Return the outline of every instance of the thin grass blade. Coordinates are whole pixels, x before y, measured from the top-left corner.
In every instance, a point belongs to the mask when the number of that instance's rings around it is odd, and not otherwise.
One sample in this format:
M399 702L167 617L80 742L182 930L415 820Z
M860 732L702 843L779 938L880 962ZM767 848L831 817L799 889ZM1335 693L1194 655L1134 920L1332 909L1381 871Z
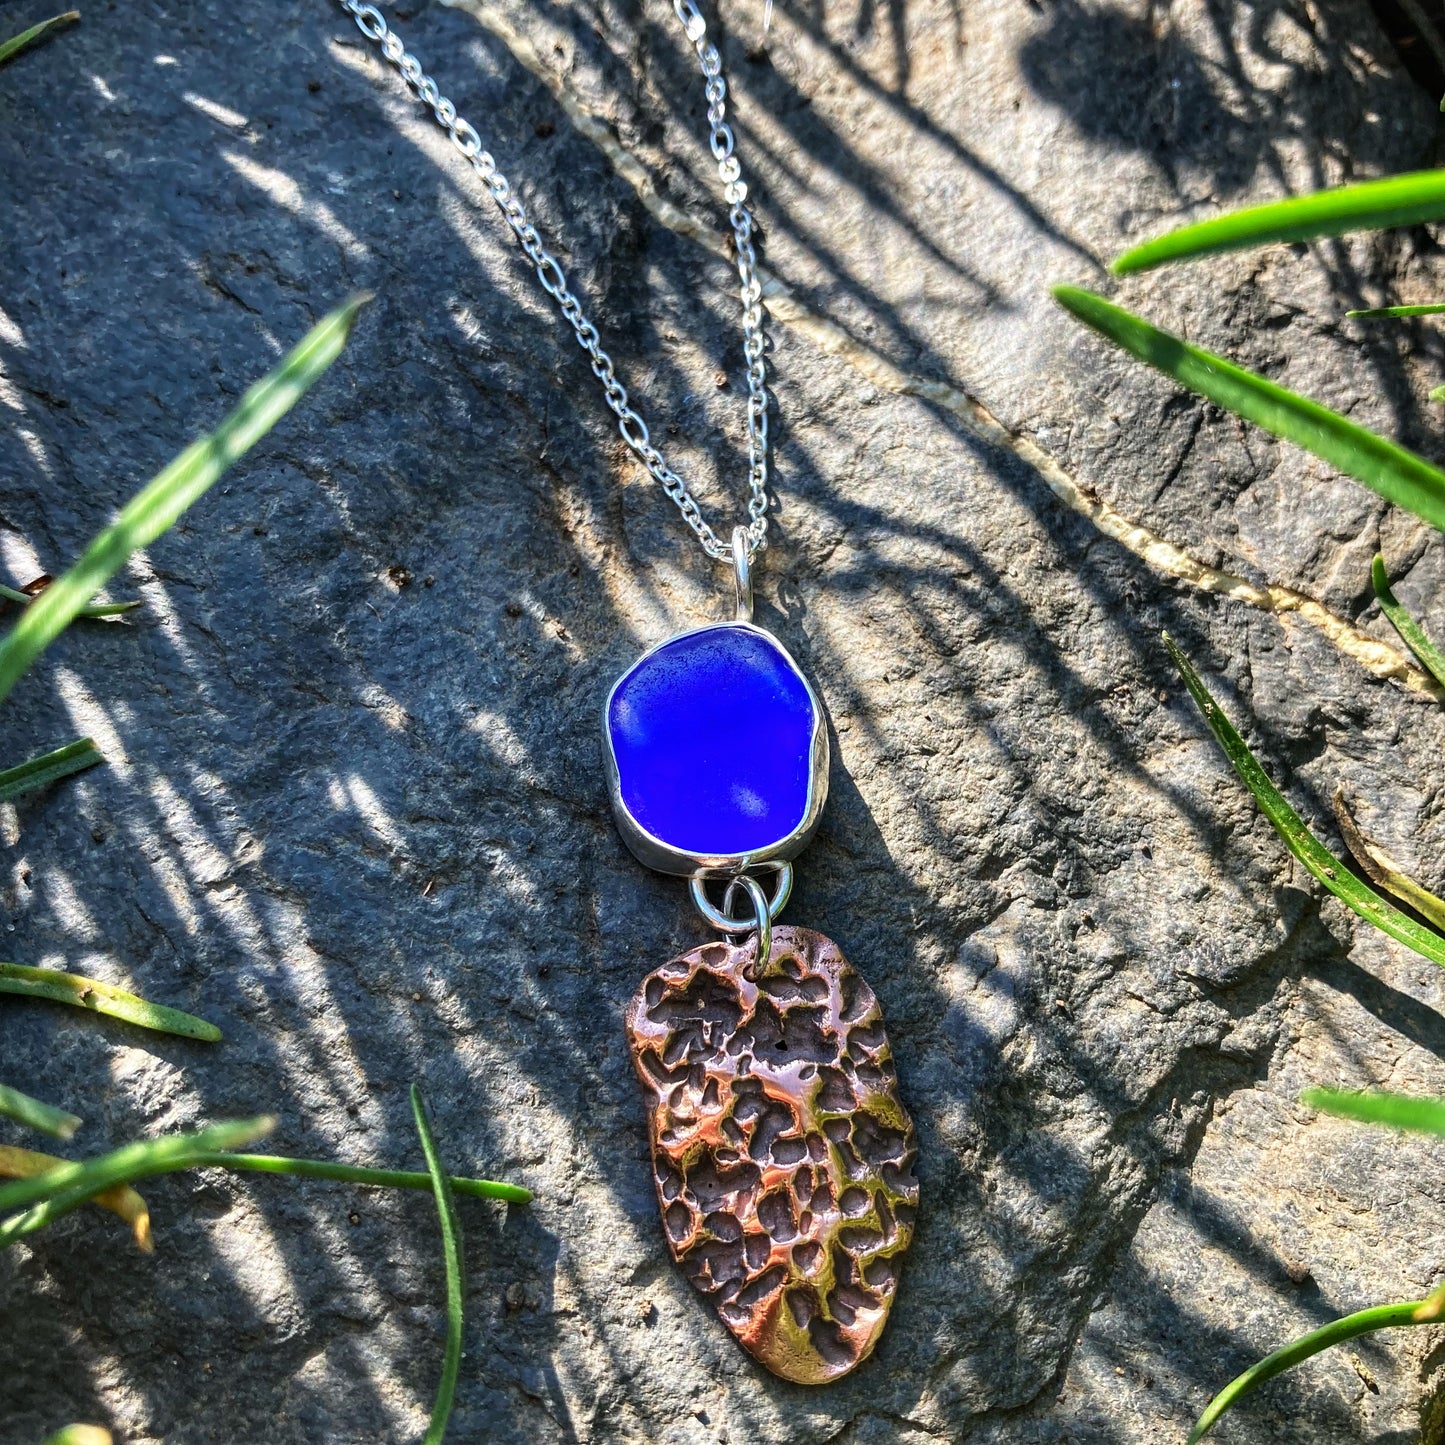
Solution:
M0 65L35 45L51 31L79 20L79 11L72 10L44 20L0 43Z
M1435 964L1445 967L1445 939L1403 913L1355 876L1346 866L1322 845L1268 777L1186 657L1166 633L1163 640L1188 689L1233 766L1291 852L1316 879L1357 914Z
M1398 602L1391 589L1383 556L1377 553L1373 560L1371 572L1374 592L1382 611L1400 636L1424 667L1441 683L1445 685L1445 659L1407 610Z
M23 794L43 788L58 780L104 762L103 756L90 738L82 738L20 764L0 771L0 801L8 801Z
M58 1217L117 1185L130 1185L143 1178L193 1167L194 1157L246 1144L274 1128L274 1119L268 1116L248 1120L226 1121L197 1132L132 1143L90 1160L65 1162L36 1177L23 1179L0 1187L0 1215L10 1216L0 1220L0 1249L54 1221Z
M1432 304L1406 305L1366 309L1350 310L1345 313L1347 318L1372 320L1379 319L1419 317L1445 313L1445 303L1430 303Z
M1117 276L1145 270L1165 263L1271 243L1303 241L1357 231L1406 226L1445 217L1445 169L1407 174L1313 193L1234 211L1207 221L1185 226L1126 251L1113 262L1110 268Z
M443 1169L420 1089L414 1082L410 1091L413 1115L430 1176L442 1233L446 1271L447 1315L448 1323L442 1374L423 1445L441 1445L445 1435L459 1373L464 1331L464 1266L462 1236L449 1178Z
M116 1214L131 1227L137 1246L146 1254L153 1251L149 1212L143 1197L127 1184L117 1184L89 1196L88 1202ZM7 1146L0 1146L0 1177L16 1179L32 1179L44 1176L58 1167L66 1165L67 1161L48 1154Z
M1324 1088L1311 1088L1300 1094L1301 1101L1320 1112L1361 1122L1384 1125L1401 1130L1424 1133L1445 1137L1445 1099L1413 1097L1396 1093L1347 1091Z
M1196 1423L1188 1438L1188 1445L1196 1445L1228 1410L1256 1388L1293 1366L1334 1345L1376 1330L1432 1322L1419 1314L1429 1301L1413 1301L1375 1307L1344 1317L1306 1335L1266 1357L1237 1377L1214 1397Z
M220 1167L235 1171L267 1173L377 1187L395 1187L436 1191L431 1173L367 1168L309 1159L233 1152L223 1144L206 1146L202 1143L169 1153L164 1157L148 1156L142 1165L145 1176L196 1168ZM521 1204L531 1202L532 1192L520 1186L465 1177L448 1176L452 1192ZM13 1150L10 1159L0 1148L0 1177L35 1178L66 1162L25 1150ZM69 1175L59 1181L56 1197L64 1196L64 1208L49 1209L43 1217L32 1221L19 1233L30 1233L82 1200L73 1198L89 1185ZM0 1189L0 1211L33 1203L37 1196L8 1196ZM4 1231L17 1220L6 1220L0 1227L0 1247L11 1241ZM114 1190L92 1197L108 1207ZM36 1163L21 1168L21 1155Z
M1280 437L1302 447L1376 491L1386 499L1445 531L1445 473L1415 454L1328 409L1159 328L1088 290L1060 285L1052 293L1067 310L1115 344L1197 394Z
M84 1424L74 1424L63 1428L43 1441L41 1445L113 1445L113 1438L110 1432L102 1427Z
M71 1005L116 1018L156 1031L208 1042L217 1042L223 1037L220 1029L207 1021L174 1008L151 1003L122 989L79 975L11 963L0 963L0 993L39 998Z
M0 1084L0 1114L25 1126L61 1139L69 1139L83 1123L82 1119L61 1109L38 1100L10 1086Z
M1412 908L1445 935L1445 901L1410 878L1390 854L1363 835L1354 819L1341 790L1337 790L1332 801L1337 823L1351 853L1372 882Z
M51 584L29 605L0 646L0 700L43 650L70 622L135 550L155 540L219 479L226 469L267 433L292 408L340 354L367 296L362 294L325 317L270 374L249 389L233 412L208 436L192 444L127 503L115 521L93 540L75 566Z
M423 1172L380 1169L293 1157L232 1153L228 1152L195 1158L195 1167L211 1166L246 1172L258 1172L371 1186L433 1190L432 1175ZM533 1191L517 1185L465 1177L448 1176L453 1193L520 1204L530 1203Z
M138 599L119 602L88 604L76 613L77 618L94 619L103 619L125 614L138 608L143 604ZM30 605L44 588L29 592L0 583L0 597L24 606Z
M259 1116L251 1119L223 1121L192 1133L165 1136L152 1140L136 1141L89 1160L57 1161L46 1171L0 1187L0 1213L9 1212L80 1185L93 1193L116 1184L190 1165L174 1163L200 1153L211 1153L240 1147L268 1133L275 1125L273 1116Z

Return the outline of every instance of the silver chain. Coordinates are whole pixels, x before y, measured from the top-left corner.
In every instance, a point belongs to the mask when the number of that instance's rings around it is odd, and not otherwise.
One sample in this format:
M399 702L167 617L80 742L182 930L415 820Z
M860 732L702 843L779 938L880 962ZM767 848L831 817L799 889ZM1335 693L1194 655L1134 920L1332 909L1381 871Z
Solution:
M374 5L355 0L339 0L366 37L377 44L483 181L536 271L543 289L554 299L591 360L591 369L603 387L606 403L618 418L619 433L676 505L710 557L732 562L733 547L721 541L704 517L684 481L672 469L650 439L649 428L632 405L592 322L586 317L556 258L546 250L523 205L475 130L456 110ZM734 150L734 136L725 119L726 86L717 49L707 38L705 21L693 0L673 0L673 9L695 49L705 81L710 142L730 209L743 315L744 357L747 364L749 469L748 537L749 557L767 546L768 410L761 283L757 280L752 217L745 204L747 191Z

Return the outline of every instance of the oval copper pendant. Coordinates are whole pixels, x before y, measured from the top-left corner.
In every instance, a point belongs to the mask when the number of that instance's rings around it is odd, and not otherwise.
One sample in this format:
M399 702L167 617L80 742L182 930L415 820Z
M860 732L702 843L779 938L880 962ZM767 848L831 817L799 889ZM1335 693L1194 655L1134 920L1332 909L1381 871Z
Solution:
M647 1095L654 1175L670 1252L749 1353L782 1378L821 1384L845 1374L869 1355L882 1333L896 1289L898 1260L912 1239L918 1196L915 1133L902 1105L878 1001L832 940L808 929L777 927L766 970L754 970L754 943L709 943L662 966L647 977L629 1005L626 1021L632 1058Z

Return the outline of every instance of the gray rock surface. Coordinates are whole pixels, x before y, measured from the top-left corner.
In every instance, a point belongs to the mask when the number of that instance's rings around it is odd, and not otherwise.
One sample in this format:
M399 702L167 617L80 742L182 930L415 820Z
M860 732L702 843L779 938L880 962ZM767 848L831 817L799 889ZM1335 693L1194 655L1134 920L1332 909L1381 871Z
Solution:
M12 582L61 567L117 506L330 306L363 285L378 295L345 356L311 398L114 587L147 603L128 624L76 626L10 698L7 760L88 731L109 764L5 815L7 956L90 971L216 1019L227 1040L207 1049L34 1004L0 1008L0 1074L85 1116L87 1150L241 1113L276 1112L275 1150L416 1166L406 1084L423 1079L453 1167L534 1187L530 1209L466 1204L470 1325L453 1439L500 1441L1121 1443L1179 1438L1215 1388L1258 1354L1339 1311L1428 1290L1440 1271L1438 1149L1312 1118L1294 1101L1308 1081L1445 1090L1445 979L1317 896L1226 770L1156 641L1166 625L1210 673L1310 817L1342 781L1381 840L1440 885L1439 709L1373 678L1315 630L1183 588L1070 510L1016 456L980 445L946 407L879 382L880 370L966 388L1111 506L1207 563L1303 591L1386 637L1368 605L1368 556L1383 543L1409 600L1440 630L1441 540L1364 492L1110 357L1048 302L1048 281L1097 283L1119 245L1222 203L1432 162L1437 129L1361 5L933 4L778 7L763 49L760 4L724 5L724 52L773 272L868 352L835 355L804 324L774 324L778 512L760 612L814 676L837 729L831 805L787 916L834 937L880 996L922 1149L920 1226L889 1330L874 1360L835 1387L808 1392L761 1375L666 1260L620 1014L641 975L704 936L678 885L637 868L612 832L598 767L595 715L608 681L651 641L723 610L724 584L616 439L582 360L450 150L327 1L146 3L88 11L82 25L1 72L0 560ZM419 1439L440 1363L443 1274L428 1199L211 1172L151 1184L158 1253L140 1258L109 1218L80 1213L0 1258L0 1443L27 1445L71 1418L107 1422L124 1443ZM739 510L739 374L728 272L691 239L660 223L555 94L601 117L665 198L717 231L694 69L665 7L507 0L478 14L410 0L395 20L518 183L664 441L719 521ZM1419 232L1222 259L1128 283L1127 300L1424 447L1443 347L1427 326L1364 330L1338 318L1361 298L1438 296L1445 272L1432 238ZM1434 1392L1433 1330L1324 1357L1221 1428L1221 1440L1412 1442Z

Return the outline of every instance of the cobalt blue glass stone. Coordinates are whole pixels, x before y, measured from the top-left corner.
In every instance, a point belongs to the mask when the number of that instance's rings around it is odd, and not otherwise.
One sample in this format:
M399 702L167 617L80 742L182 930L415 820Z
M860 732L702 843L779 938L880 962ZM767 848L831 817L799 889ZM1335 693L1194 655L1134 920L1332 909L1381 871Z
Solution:
M821 704L793 659L771 634L748 622L715 624L675 636L648 652L614 685L606 706L605 725L612 799L623 838L641 860L663 871L687 875L793 857L805 845L820 816L827 785L827 736Z

